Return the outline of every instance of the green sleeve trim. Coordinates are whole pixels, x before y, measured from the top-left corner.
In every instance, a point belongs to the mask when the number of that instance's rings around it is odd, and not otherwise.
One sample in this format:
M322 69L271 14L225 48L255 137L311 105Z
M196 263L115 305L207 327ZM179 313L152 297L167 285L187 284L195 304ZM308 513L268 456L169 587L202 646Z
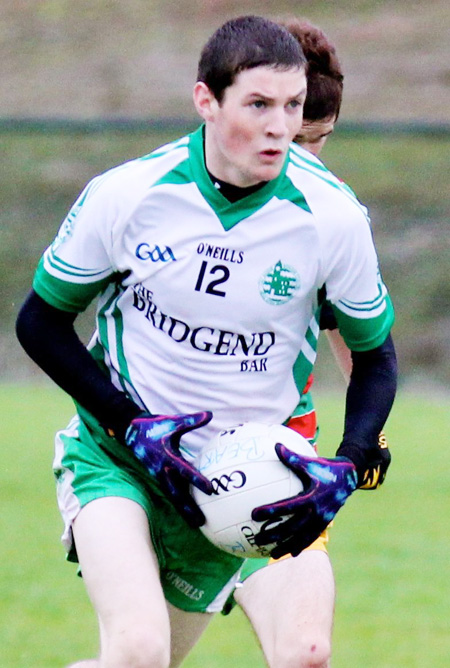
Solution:
M58 309L74 313L80 313L86 309L93 300L115 277L109 276L98 281L83 284L66 282L52 276L46 272L43 266L43 259L41 259L38 266L33 282L33 288L38 295L48 303Z
M388 294L385 299L385 308L381 314L372 318L357 318L351 317L340 311L338 307L333 303L332 306L337 322L339 330L343 337L345 342L349 349L358 352L362 352L371 350L383 344L387 337L392 327L395 318L393 304Z

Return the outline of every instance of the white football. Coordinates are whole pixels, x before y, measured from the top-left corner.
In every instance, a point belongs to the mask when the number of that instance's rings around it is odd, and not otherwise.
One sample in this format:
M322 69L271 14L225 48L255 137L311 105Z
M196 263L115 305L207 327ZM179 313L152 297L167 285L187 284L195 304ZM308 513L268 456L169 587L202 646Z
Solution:
M248 422L220 432L202 452L195 465L213 484L214 492L210 497L193 486L192 494L205 515L207 523L200 528L203 534L220 549L240 557L267 557L275 545L255 546L254 537L265 523L252 521L251 516L252 510L256 507L296 495L303 490L302 481L279 460L275 451L275 444L280 443L299 454L311 457L317 457L314 449L306 439L290 428L280 425L270 425L254 422Z

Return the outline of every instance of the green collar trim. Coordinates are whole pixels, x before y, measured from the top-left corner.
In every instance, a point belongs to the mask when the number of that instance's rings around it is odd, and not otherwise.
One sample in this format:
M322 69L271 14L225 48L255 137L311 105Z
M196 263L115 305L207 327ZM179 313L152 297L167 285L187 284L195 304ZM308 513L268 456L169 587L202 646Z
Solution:
M255 192L237 202L231 203L215 188L206 169L204 157L204 124L190 135L189 151L192 170L197 185L203 196L210 205L227 231L244 219L249 217L269 201L285 177L288 163L287 158L278 177L271 181Z
M271 181L255 192L233 203L228 200L215 188L207 171L204 158L204 124L195 131L189 135L189 158L183 161L158 181L156 185L165 183L176 184L185 184L195 182L201 193L219 219L223 227L227 231L260 209L275 195L280 199L286 199L310 213L310 210L303 195L292 183L286 175L287 168L289 163L289 153L278 177Z

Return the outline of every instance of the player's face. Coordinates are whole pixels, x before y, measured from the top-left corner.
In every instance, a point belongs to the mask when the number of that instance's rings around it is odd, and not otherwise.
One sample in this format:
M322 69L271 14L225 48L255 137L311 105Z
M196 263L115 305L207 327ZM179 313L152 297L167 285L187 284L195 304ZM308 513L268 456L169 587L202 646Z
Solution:
M206 164L211 173L218 178L234 185L245 187L276 178L281 171L290 143L301 128L304 99L306 95L306 76L303 68L280 69L264 66L242 71L238 74L233 85L227 88L220 104L212 96L206 117Z
M296 136L294 141L299 144L305 149L317 156L319 155L327 139L331 134L333 132L336 120L335 115L324 119L315 121L310 121L304 120L300 132Z

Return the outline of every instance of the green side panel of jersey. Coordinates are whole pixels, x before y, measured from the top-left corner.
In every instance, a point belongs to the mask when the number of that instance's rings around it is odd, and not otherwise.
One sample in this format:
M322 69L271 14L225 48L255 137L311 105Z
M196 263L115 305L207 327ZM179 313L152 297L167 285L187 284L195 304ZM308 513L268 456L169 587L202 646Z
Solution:
M117 354L121 378L124 378L131 386L131 380L127 360L125 355L123 338L124 330L124 324L122 312L116 303L113 312L113 316L115 325Z
M349 349L358 352L362 352L371 350L383 344L387 337L395 320L393 304L388 294L385 299L386 306L383 312L379 315L375 317L366 319L352 317L342 312L336 305L332 304L333 311L335 315L340 333Z
M110 353L110 344L109 337L113 335L116 360L116 365L118 365L118 374L123 391L129 394L131 390L135 391L132 384L127 361L124 349L123 335L124 331L124 325L122 312L117 303L124 292L121 286L116 286L116 288L109 298L107 299L98 313L97 318L99 337L100 341L92 348L91 353L99 365L104 365L104 352ZM113 316L108 330L106 314L108 313ZM105 364L105 372L108 373L107 369Z
M82 284L63 281L50 275L45 271L44 266L43 258L41 258L36 271L33 282L33 288L39 296L51 305L62 310L74 313L79 313L85 310L95 297L114 279L111 275L98 281Z
M294 381L300 396L301 396L311 373L313 369L316 357L319 329L320 307L318 307L305 335L305 341L293 367L293 371Z
M89 351L91 355L107 377L111 374L110 370L105 362L105 354L111 355L110 337L114 337L115 362L119 366L116 370L122 391L128 395L131 399L139 403L139 398L131 380L123 344L123 333L124 327L122 313L118 305L118 301L123 292L121 286L117 286L99 311L97 318L98 330L98 338L95 344ZM97 441L115 455L120 455L122 446L118 444L116 440L108 436L103 428L94 416L77 403L77 411L80 417L94 435ZM107 311L113 316L109 328L106 322L106 315Z
M317 347L317 338L311 328L308 328L305 337L306 342L310 345L313 350L316 351Z

